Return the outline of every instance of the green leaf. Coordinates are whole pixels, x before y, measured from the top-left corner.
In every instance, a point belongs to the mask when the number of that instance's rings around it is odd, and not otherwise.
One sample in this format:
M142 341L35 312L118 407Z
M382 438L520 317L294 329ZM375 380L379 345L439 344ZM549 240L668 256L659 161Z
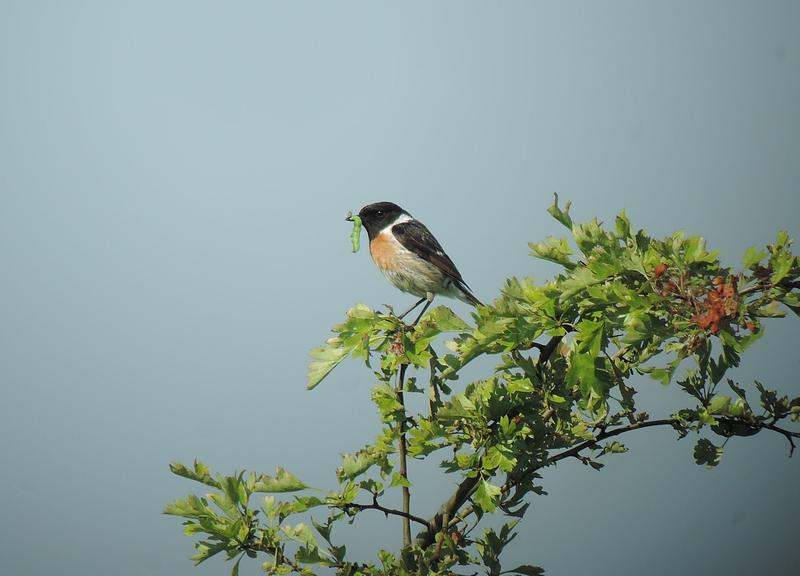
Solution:
M756 311L756 315L760 317L764 317L779 318L785 316L785 312L781 307L779 301L775 300L761 307Z
M720 356L719 360L718 362L713 359L709 359L709 374L711 377L713 383L715 384L719 383L724 376L729 366L724 356Z
M331 529L333 520L329 517L327 524L324 525L319 523L312 518L311 519L312 524L317 531L325 540L327 543L332 545L330 538Z
M624 453L628 451L628 448L623 444L617 441L614 441L605 443L602 447L601 454L607 454Z
M794 264L795 260L794 256L790 252L781 250L770 260L773 271L770 277L770 281L774 284L779 283L790 271Z
M180 463L170 463L170 471L175 474L216 488L221 489L221 485L219 481L211 477L209 468L203 463L195 459L193 468L191 469Z
M497 506L496 502L501 494L501 488L491 484L485 480L481 479L473 496L476 504L485 512L493 512Z
M577 350L594 358L598 356L603 348L605 329L605 321L600 321L582 320L576 325L577 333L576 340L577 346Z
M337 476L340 481L346 480L350 480L359 476L372 466L381 463L386 457L385 452L369 446L358 451L355 455L351 454L347 454L343 455L342 464L337 471Z
M238 576L239 574L239 565L241 561L244 556L244 552L240 554L236 561L233 565L230 575L231 576Z
M337 366L348 356L350 350L342 347L338 345L338 339L332 339L331 344L325 347L320 347L312 349L309 353L312 359L308 366L307 381L307 389L313 389Z
M463 394L455 394L449 403L440 409L437 415L440 421L444 423L449 423L458 419L472 419L479 418L475 404Z
M222 479L222 489L227 497L234 505L247 503L248 497L246 490L241 480L241 475L236 476L227 476Z
M347 311L347 319L344 323L333 328L339 335L328 339L325 346L310 350L311 361L308 366L307 389L313 389L337 366L350 354L355 358L363 358L368 361L370 351L385 340L385 336L381 331L392 329L398 320L377 314L367 306L363 304L358 304Z
M568 269L573 269L576 265L570 258L572 252L566 239L550 236L543 242L535 243L529 243L532 252L531 253L534 257L561 265Z
M608 254L610 246L609 238L602 228L600 223L596 218L591 221L573 225L572 230L576 243L583 254L589 258L589 265L594 268L593 264L599 259L602 262L609 263L608 258L603 257ZM606 273L598 274L603 277L609 275Z
M300 546L295 554L295 561L300 564L316 564L328 562L330 560L323 555L321 549L307 546ZM313 574L313 572L302 572L308 574Z
M715 445L706 438L700 438L696 444L694 450L694 456L695 460L698 465L705 465L709 468L712 468L718 465L721 459L723 450Z
M278 493L300 491L309 487L291 473L280 467L277 467L275 477L264 474L254 476L252 492L257 493Z
M705 242L704 238L696 236L692 236L686 238L683 245L684 249L684 255L686 262L691 263L695 262L705 254Z
M731 379L728 379L727 382L729 386L739 397L741 399L746 402L746 391Z
M492 446L487 451L482 461L483 467L488 470L493 470L499 468L505 472L509 472L513 470L516 464L516 458L509 458L500 451L496 446Z
M602 400L605 395L605 387L602 381L598 377L595 368L595 358L584 353L574 351L570 356L570 365L567 371L566 377L566 381L569 386L573 386L578 385L583 399L590 409L596 405L598 401Z
M226 549L226 543L211 543L202 541L204 542L198 542L195 546L197 553L190 558L195 562L195 566L201 563Z
M314 388L335 368L345 359L351 350L338 346L338 339L333 338L330 345L324 347L312 349L309 353L311 360L308 364L308 375L306 379L306 387L310 390Z
M404 417L404 410L403 406L397 399L397 393L390 385L383 383L379 383L373 389L371 394L372 400L378 408L383 422L388 422L395 421Z
M301 497L295 496L295 500L289 504L292 513L302 513L312 508L325 505L325 501L315 496L307 496Z
M319 550L319 545L311 529L305 524L301 522L293 526L291 525L285 525L281 526L281 531L291 539L301 543L311 550Z
M767 256L766 252L759 250L751 246L746 249L742 257L743 265L748 269L755 269L763 259Z
M543 568L537 566L527 565L521 565L511 570L502 572L502 574L519 574L525 576L541 576L546 573Z
M800 294L793 292L784 295L782 299L783 303L789 308L797 315L800 316ZM762 330L750 336L757 336L764 332Z
M469 329L469 325L446 306L437 306L426 315L425 319L417 325L418 330L425 328L425 324L429 324L436 328L436 333L447 332L462 332Z
M577 267L569 277L564 280L561 284L562 289L559 298L559 303L564 304L571 298L585 290L589 287L603 282L603 278L598 278L589 268L583 267Z
M400 473L394 472L392 476L390 487L405 487L410 488L412 485L410 481L399 474Z
M389 574L391 569L394 568L396 561L395 555L388 551L382 549L378 553L378 557L382 564L385 572Z
M728 409L731 403L731 398L728 396L717 394L715 394L710 400L708 404L708 411L712 414L724 414L728 412Z
M636 344L650 337L652 333L652 323L650 315L645 310L633 310L625 315L623 321L623 326L625 333L622 341L626 344Z
M615 219L615 230L618 237L622 239L626 239L630 237L631 233L630 222L624 210L623 209Z
M571 230L573 225L573 221L569 214L569 210L572 202L566 202L563 211L558 205L558 194L554 192L554 203L548 210L549 213L564 226Z

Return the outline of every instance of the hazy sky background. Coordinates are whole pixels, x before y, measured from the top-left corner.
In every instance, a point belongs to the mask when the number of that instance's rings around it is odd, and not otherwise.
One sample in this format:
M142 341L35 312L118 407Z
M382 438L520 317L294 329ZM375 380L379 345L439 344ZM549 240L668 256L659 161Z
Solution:
M194 552L177 519L160 515L164 505L202 487L168 474L167 463L201 458L217 470L288 468L313 485L333 488L340 452L356 450L380 430L369 396L371 372L349 361L312 393L304 390L307 351L322 342L352 303L409 305L409 297L396 291L375 270L365 250L352 256L344 214L374 200L394 200L430 226L480 298L491 301L508 275L548 278L555 268L529 258L527 244L562 230L545 212L554 191L573 202L576 219L610 219L624 207L635 226L663 236L678 228L704 235L731 265L749 245L764 245L781 229L800 234L800 3L796 2L304 2L0 1L0 509L0 573L24 575L209 575L229 572L217 558L195 570L187 558ZM692 439L678 442L669 430L652 430L625 438L632 450L597 473L570 461L544 473L549 496L537 498L503 565L542 564L550 574L788 574L796 559L800 464L781 436L763 434L729 443L722 464L711 472L692 463ZM798 394L798 322L792 318L769 323L767 335L746 355L738 377ZM373 515L362 532L339 532L356 557L369 561L375 548L397 548L400 525ZM455 478L433 481L415 466L414 512L427 517L450 491ZM641 380L641 399L655 417L674 409L675 394L650 380ZM250 562L241 573L258 574L260 562Z

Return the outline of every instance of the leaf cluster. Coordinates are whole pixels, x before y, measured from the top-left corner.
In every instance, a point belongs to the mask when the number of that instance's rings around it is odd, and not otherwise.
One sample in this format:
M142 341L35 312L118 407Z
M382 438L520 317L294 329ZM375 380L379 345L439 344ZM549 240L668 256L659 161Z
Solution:
M532 256L558 264L559 270L552 280L539 285L527 278L509 278L494 303L476 308L471 326L445 306L435 307L415 325L408 326L391 313L381 313L361 304L353 307L325 345L311 351L307 387L314 388L345 358L361 359L373 374L372 398L381 428L373 442L345 456L336 472L337 488L326 492L311 488L280 468L274 477L258 475L213 476L203 464L171 466L174 472L215 489L204 497L190 496L169 506L165 512L183 517L187 535L199 535L197 562L221 552L234 562L234 574L243 556L266 555L265 572L311 574L320 565L342 574L451 574L460 567L481 567L488 574L542 574L541 568L527 565L503 571L499 558L529 506L531 496L545 494L540 471L570 457L596 470L603 467L606 456L628 451L617 437L639 429L661 426L673 429L679 438L696 434L693 457L700 466L718 466L728 440L769 430L785 437L791 450L800 433L781 424L800 422L800 398L783 397L758 382L745 386L727 376L750 346L765 334L764 319L800 312L800 266L785 232L763 250L748 248L738 270L723 266L701 237L678 232L659 240L633 227L623 211L609 228L596 220L577 224L557 199L548 212L569 231L571 238L552 238L530 245ZM416 538L394 551L381 550L371 562L348 560L345 546L332 543L331 530L339 522L353 522L366 511L377 511L419 528ZM391 508L384 502L391 491L421 490L407 472L406 459L434 459L458 484L437 510L421 514L417 510ZM637 405L636 389L651 379L684 392L685 408L653 419ZM461 385L464 368L478 357L494 357L497 367L484 378ZM476 530L487 514L510 517L501 527ZM406 396L418 395L425 410L410 411ZM278 500L272 493L296 492L289 500ZM266 493L256 509L250 500L259 493Z

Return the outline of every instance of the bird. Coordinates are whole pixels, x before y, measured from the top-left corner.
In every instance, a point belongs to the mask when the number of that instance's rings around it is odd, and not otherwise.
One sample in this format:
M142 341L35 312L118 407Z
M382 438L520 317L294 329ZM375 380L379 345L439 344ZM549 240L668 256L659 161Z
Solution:
M384 276L397 288L420 298L415 304L398 317L402 319L422 303L427 302L413 324L417 323L431 304L436 294L458 299L474 306L481 305L444 249L425 225L412 217L410 213L394 203L383 201L366 205L359 211L358 216L367 232L371 257Z

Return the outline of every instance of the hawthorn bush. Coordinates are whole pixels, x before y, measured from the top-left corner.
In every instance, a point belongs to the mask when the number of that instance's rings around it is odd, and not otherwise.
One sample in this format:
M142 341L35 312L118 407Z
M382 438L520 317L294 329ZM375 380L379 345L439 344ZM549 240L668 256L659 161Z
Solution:
M312 350L307 386L313 388L347 357L364 360L376 382L370 393L382 427L379 436L358 451L344 456L332 491L319 491L280 467L273 476L260 473L213 474L204 463L170 465L172 472L199 482L212 490L203 496L192 495L168 505L164 513L183 517L185 534L197 537L195 563L224 552L235 576L243 558L262 558L266 574L313 574L320 570L340 575L451 574L460 567L482 568L487 574L542 574L544 569L530 564L503 570L499 558L529 506L529 495L543 493L540 471L570 457L598 469L605 454L626 452L621 436L649 427L670 428L679 438L694 434L695 462L712 468L719 463L725 444L733 438L767 432L783 436L793 452L800 418L800 398L785 398L756 381L750 386L725 378L750 345L764 335L763 319L783 316L787 309L800 314L800 267L784 231L765 249L748 248L737 271L721 266L717 253L708 251L702 238L677 232L661 241L633 228L623 211L609 230L596 220L576 224L557 199L548 212L570 231L577 255L566 238L552 238L530 246L533 256L559 264L562 272L541 286L528 279L509 278L494 303L475 309L472 327L445 306L435 307L415 325L407 325L393 315L356 304L323 347ZM378 510L402 524L402 538L392 550L379 549L374 558L352 560L332 532L339 522L355 522L365 510ZM459 483L435 511L410 510L410 493L415 488L407 470L408 459L433 459ZM683 391L684 409L655 418L637 409L636 387L642 374ZM491 356L497 367L484 378L456 388L454 383L470 361ZM499 528L475 529L488 514L509 517ZM427 395L423 411L409 410L407 395ZM388 492L400 491L401 508L385 505Z

